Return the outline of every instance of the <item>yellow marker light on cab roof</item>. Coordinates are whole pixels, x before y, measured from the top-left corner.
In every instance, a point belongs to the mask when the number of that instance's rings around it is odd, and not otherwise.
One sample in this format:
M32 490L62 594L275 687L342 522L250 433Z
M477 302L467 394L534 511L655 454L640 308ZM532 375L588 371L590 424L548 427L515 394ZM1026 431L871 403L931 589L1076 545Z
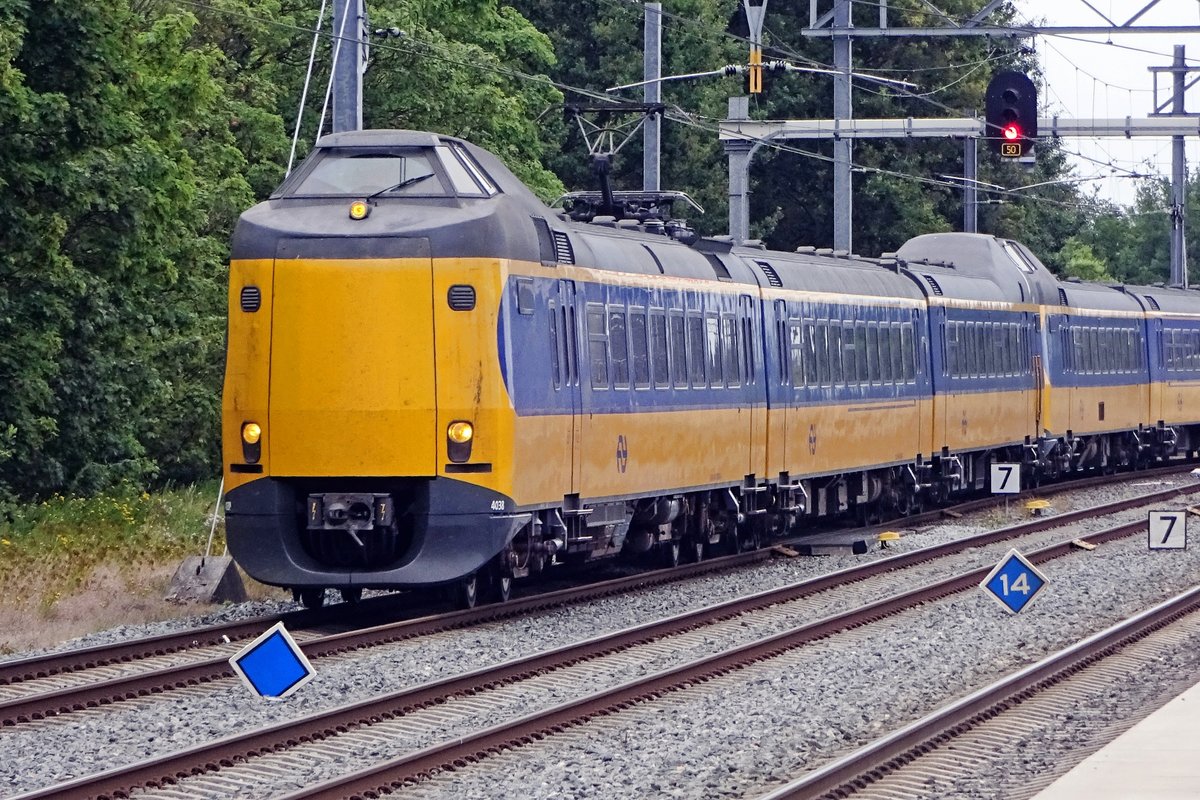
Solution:
M464 421L457 421L450 424L447 430L447 435L450 440L458 444L464 444L470 441L473 436L473 427L470 422Z
M242 437L245 443L252 445L258 443L261 437L261 427L256 423L250 422L244 424L242 428Z
M349 211L350 219L359 220L366 218L370 212L370 205L364 200L358 200L351 203Z

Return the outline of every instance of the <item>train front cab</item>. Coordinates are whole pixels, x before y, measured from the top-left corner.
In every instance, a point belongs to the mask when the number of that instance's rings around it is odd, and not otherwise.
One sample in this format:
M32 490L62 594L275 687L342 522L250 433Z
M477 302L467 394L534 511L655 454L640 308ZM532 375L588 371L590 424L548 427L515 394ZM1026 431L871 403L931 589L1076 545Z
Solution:
M502 280L493 261L434 266L427 255L347 261L317 258L298 252L295 257L232 265L230 341L225 402L225 461L227 465L227 529L231 552L250 576L267 583L292 587L425 585L453 580L479 567L506 544L516 520L494 512L504 510L508 460L501 452L512 433L507 397L496 374L496 300ZM471 286L477 297L470 312L452 308L455 287ZM254 313L241 310L241 297L246 286L260 287L262 300ZM253 447L244 442L243 429L252 422L262 432ZM435 331L456 346L435 350Z
M422 586L453 581L479 568L503 549L523 520L510 512L512 408L498 370L498 310L508 259L447 254L457 246L502 251L513 218L529 220L523 206L509 208L477 191L478 198L457 198L444 171L419 181L421 195L379 200L365 217L352 215L352 196L287 196L286 182L279 196L244 213L235 237L230 271L228 352L223 410L227 535L230 550L247 573L261 582L300 589ZM364 132L327 137L333 153L385 155L381 168L413 151L428 162L439 141L427 133ZM357 167L351 171L357 180L395 181ZM319 173L301 168L296 181ZM441 225L458 217L470 226ZM356 183L350 195L366 192Z

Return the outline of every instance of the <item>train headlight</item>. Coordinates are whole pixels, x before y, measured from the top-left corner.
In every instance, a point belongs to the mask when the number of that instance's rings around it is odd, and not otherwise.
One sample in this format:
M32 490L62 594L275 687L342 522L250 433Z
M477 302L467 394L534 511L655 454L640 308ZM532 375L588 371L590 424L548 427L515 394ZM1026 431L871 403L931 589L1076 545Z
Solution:
M246 463L253 464L258 462L261 456L261 439L262 431L259 424L252 422L247 422L242 425L241 431L243 454Z
M474 432L473 426L469 421L453 421L447 428L447 454L450 461L456 463L466 462L470 459Z
M261 427L256 423L250 422L244 424L242 430L242 437L244 442L251 445L258 444L261 438Z
M457 421L450 424L448 428L447 433L449 440L457 444L466 444L472 440L473 436L473 427L470 422L464 421Z
M364 200L358 200L351 203L349 211L350 219L359 220L366 218L370 212L370 205Z

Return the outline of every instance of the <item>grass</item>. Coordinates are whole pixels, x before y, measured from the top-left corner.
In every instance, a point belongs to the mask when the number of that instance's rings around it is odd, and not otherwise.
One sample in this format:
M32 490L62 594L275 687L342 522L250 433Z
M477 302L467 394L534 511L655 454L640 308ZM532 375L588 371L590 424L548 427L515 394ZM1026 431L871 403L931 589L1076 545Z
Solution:
M195 608L174 606L162 599L176 567L185 556L204 554L217 500L216 481L187 487L171 488L154 494L128 489L90 498L54 496L40 502L8 507L0 518L0 653L44 645L111 625L136 623L196 612ZM218 519L211 552L224 553L223 522ZM254 595L262 596L264 590L246 586Z

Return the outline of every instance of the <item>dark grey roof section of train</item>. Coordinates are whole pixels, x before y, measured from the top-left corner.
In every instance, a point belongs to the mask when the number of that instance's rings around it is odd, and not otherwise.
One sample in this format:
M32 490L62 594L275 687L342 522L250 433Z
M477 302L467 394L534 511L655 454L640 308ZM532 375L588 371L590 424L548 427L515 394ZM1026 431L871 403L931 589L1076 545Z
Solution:
M1200 291L1173 287L1165 287L1125 285L1116 288L1140 301L1147 311L1160 311L1171 313L1200 314Z
M739 247L731 249L732 254L741 259L756 276L762 286L773 286L772 274L778 277L780 288L793 290L847 295L920 299L921 294L906 277L874 260L773 251Z
M985 234L955 233L939 233L917 236L904 243L895 254L911 269L919 272L930 266L943 266L957 274L982 279L995 285L1000 291L999 298L990 290L984 289L982 283L968 283L945 294L968 299L1001 299L1016 303L1057 303L1057 280L1035 255L1020 243ZM1029 270L1022 269L1005 249L1006 245L1018 250ZM983 291L988 297L974 295L973 291Z
M1079 314L1092 310L1143 311L1143 303L1110 285L1077 281L1064 281L1059 284L1067 300L1067 313Z
M907 264L905 270L928 297L942 296L955 299L985 302L1009 302L1011 293L1004 290L989 277L981 275L960 272L953 269L922 264Z

